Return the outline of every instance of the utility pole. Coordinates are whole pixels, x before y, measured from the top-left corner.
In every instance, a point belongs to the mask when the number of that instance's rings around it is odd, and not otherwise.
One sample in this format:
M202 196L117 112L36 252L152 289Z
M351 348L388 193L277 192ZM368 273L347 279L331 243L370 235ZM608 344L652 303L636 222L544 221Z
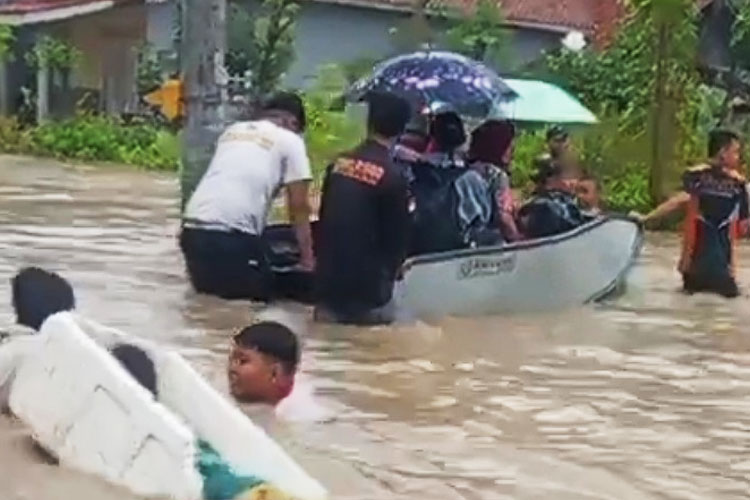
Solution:
M182 0L182 26L181 55L186 119L183 133L182 148L181 198L183 208L209 165L217 139L224 127L227 77L224 65L226 21L226 0Z

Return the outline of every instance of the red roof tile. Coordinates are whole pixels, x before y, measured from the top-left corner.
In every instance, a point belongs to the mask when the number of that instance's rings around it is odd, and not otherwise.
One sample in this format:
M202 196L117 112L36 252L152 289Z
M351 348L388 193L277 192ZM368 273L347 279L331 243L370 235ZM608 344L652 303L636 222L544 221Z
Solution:
M593 31L602 20L601 14L608 11L612 12L617 11L618 15L622 12L621 0L498 0L505 17L510 23L523 23L567 29L577 29L589 32ZM415 0L310 0L315 1L355 5L363 7L409 10L415 6ZM427 0L428 9L451 8L457 8L463 10L471 10L476 4L478 0Z
M83 6L90 4L100 3L106 0L6 0L6 2L0 1L0 13L5 14L28 14L47 11L55 9ZM113 3L119 3L124 0L113 0Z
M555 25L586 30L594 28L598 21L597 16L598 4L608 2L617 3L619 0L502 0L500 4L506 18L510 21Z

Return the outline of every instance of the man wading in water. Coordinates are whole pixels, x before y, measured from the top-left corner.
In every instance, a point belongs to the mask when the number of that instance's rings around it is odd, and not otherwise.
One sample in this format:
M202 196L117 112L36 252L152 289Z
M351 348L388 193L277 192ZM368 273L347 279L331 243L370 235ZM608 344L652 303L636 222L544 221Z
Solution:
M725 130L715 130L710 133L708 151L710 159L708 163L691 168L683 175L683 190L641 219L645 224L660 219L681 209L687 210L683 236L683 245L679 268L683 278L684 290L689 293L702 292L712 292L731 299L740 295L735 278L735 243L738 236L748 232L748 196L745 180L739 172L741 146L739 136L733 132Z
M394 95L374 93L369 96L368 138L352 152L343 155L329 168L324 182L320 218L320 237L316 242L318 257L317 288L319 303L316 312L317 320L355 324L375 324L392 322L395 314L392 298L394 283L406 254L409 217L408 210L407 180L403 169L392 160L391 149L395 141L403 131L410 115L409 103Z
M273 200L282 188L286 189L288 210L300 251L300 269L312 272L314 265L310 220L309 185L312 179L309 160L301 134L305 128L305 113L301 99L293 94L279 94L265 104L258 120L231 125L220 137L213 160L186 207L180 242L191 281L196 291L229 299L250 299L267 301L285 293L276 289L269 262L269 254L262 236Z

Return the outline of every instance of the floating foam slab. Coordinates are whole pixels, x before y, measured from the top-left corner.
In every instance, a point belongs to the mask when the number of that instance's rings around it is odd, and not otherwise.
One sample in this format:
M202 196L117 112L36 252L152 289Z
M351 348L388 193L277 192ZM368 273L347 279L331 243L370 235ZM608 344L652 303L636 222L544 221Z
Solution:
M325 489L296 464L268 435L210 385L178 354L147 341L129 336L68 313L61 313L48 319L42 327L39 348L26 358L19 370L11 391L10 404L12 411L31 428L33 439L59 459L62 465L100 476L143 496L162 496L178 500L199 500L202 496L202 479L195 466L197 454L197 438L207 441L238 474L261 478L291 497L300 500L323 500L328 497ZM158 380L158 401L134 380L106 350L119 342L128 342L143 348L155 363Z

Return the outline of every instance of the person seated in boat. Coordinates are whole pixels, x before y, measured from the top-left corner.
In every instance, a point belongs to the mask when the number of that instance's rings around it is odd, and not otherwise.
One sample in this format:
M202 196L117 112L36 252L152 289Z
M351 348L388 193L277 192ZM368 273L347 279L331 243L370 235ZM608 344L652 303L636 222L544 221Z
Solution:
M260 403L275 406L289 396L293 390L297 368L300 358L299 344L296 336L292 330L279 322L271 321L263 321L247 327L234 336L228 366L228 378L231 395L239 401L246 403Z
M12 306L15 312L17 324L22 327L19 331L5 332L0 343L0 411L6 412L11 387L17 370L25 357L39 341L38 332L47 318L59 312L74 310L76 302L74 292L69 283L59 275L39 268L30 267L23 269L14 276L11 283Z
M551 158L555 160L559 160L570 150L571 144L569 132L559 125L555 125L550 127L546 134L548 153Z
M569 231L585 223L588 219L579 209L574 193L576 183L576 179L573 174L565 170L561 164L549 156L542 156L535 161L537 171L534 179L537 187L531 199L521 207L518 215L523 234L530 239L541 238L551 236Z
M318 238L316 243L318 258L316 319L344 323L365 324L390 323L393 319L392 290L406 254L409 225L407 178L402 167L392 160L391 149L395 141L401 134L410 115L409 103L394 94L372 93L366 97L369 105L368 124L368 135L365 141L352 151L341 155L328 169L323 186Z
M268 262L266 245L262 237L274 198L281 188L285 188L289 216L295 232L300 254L299 269L311 272L314 268L309 192L312 178L310 164L302 134L305 129L306 119L303 103L296 94L280 93L265 103L257 120L232 124L220 137L212 162L188 202L184 213L180 243L191 282L197 292L218 296L225 299L250 299L268 302L284 292L274 287L273 275Z
M683 189L644 217L637 215L645 225L681 210L686 211L683 233L683 244L679 267L683 280L683 286L686 293L709 292L729 298L737 297L740 293L736 280L735 267L735 246L739 235L747 233L750 218L746 180L738 170L741 160L741 144L739 135L732 131L720 129L710 132L708 144L708 162L689 169L683 175Z
M592 218L598 217L602 214L601 203L601 183L597 177L585 170L578 180L575 187L576 194L582 213L586 216Z
M521 235L514 220L514 204L510 186L509 170L512 157L515 128L510 121L490 120L481 125L472 132L468 156L468 168L455 182L459 202L457 209L464 240L468 246L492 245L521 240Z
M429 127L429 141L424 156L424 162L434 167L451 168L465 166L464 157L461 151L462 146L466 143L467 137L463 121L460 116L451 106L443 104L433 107Z
M559 163L568 172L572 175L579 177L583 175L583 170L581 167L578 156L572 145L569 132L561 126L555 125L549 129L546 135L547 140L548 154L551 158Z
M399 138L394 147L394 160L410 164L423 160L423 156L427 151L430 139L428 130L429 124L424 116L420 114L415 117L408 123L404 132Z
M465 244L458 216L458 194L455 188L455 180L466 172L463 155L459 150L467 140L463 122L458 114L450 108L443 106L434 112L430 126L430 145L422 160L411 164L410 193L410 206L413 206L411 225L409 255L416 255L446 251L462 248Z

